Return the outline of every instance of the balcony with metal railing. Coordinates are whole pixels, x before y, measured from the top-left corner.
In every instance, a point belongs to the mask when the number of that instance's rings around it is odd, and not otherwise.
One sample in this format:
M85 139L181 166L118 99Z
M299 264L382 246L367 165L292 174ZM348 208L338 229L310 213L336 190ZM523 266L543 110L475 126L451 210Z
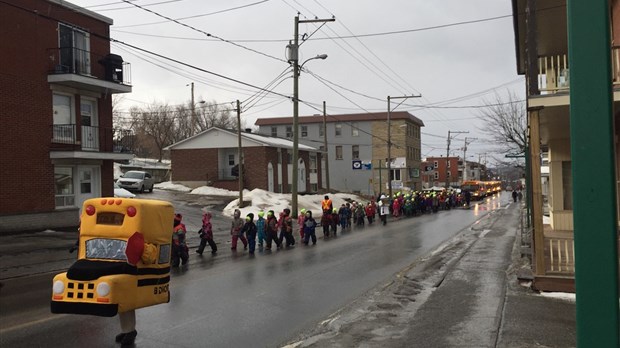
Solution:
M127 130L93 126L81 126L79 127L75 124L57 124L52 125L51 146L52 158L68 158L66 157L81 158L112 159L129 159L133 157L134 146L133 146L134 136L132 130Z
M103 93L128 93L132 91L131 82L131 67L130 63L123 61L122 57L114 54L100 55L94 53L88 50L81 49L74 47L60 47L47 49L48 63L48 82L74 88L83 89Z

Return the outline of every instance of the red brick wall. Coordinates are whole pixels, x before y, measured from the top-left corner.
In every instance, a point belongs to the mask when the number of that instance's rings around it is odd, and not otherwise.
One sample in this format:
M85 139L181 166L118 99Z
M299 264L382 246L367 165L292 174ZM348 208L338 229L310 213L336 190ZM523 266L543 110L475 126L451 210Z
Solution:
M272 161L277 159L277 155L275 151L270 154L267 147L249 147L243 149L244 155L244 165L245 169L244 174L244 182L245 188L251 190L255 188L259 188L264 190L268 189L267 166L269 155L273 156Z
M434 180L434 175L431 176L432 181L438 182L440 186L444 186L446 181L446 157L428 157L427 159L428 165L433 166L435 161L439 162L438 163L438 167L434 168L434 172L438 172L439 178ZM450 170L450 182L459 182L458 169L459 169L457 157L449 157L450 165L449 172ZM423 170L420 171L424 172Z
M175 181L211 181L215 187L219 187L235 191L239 190L237 180L218 181L218 149L190 149L188 150L171 150L172 170L172 179ZM279 180L277 171L278 149L271 147L244 147L245 168L244 187L250 190L257 188L268 190L268 163L271 162L274 170L274 190L277 191L277 182L287 183L287 161L286 150L282 148L283 158L283 162L282 181ZM307 169L309 167L309 152L300 151L300 157L304 160ZM310 192L310 184L307 176L307 184L306 191ZM319 156L318 171L320 174L321 169ZM289 192L286 185L283 185L285 192ZM319 188L321 184L321 179L319 175Z
M104 55L110 51L109 40L98 38L95 34L109 36L109 26L105 23L42 0L7 0L11 4L31 10L36 9L40 16L0 2L0 20L3 34L0 58L0 118L2 122L0 129L0 144L2 151L0 158L0 171L2 179L0 190L0 215L51 211L55 209L54 196L55 191L53 169L49 151L51 145L52 107L52 92L47 81L48 71L51 67L48 48L58 48L58 21L46 19L43 15L58 18L81 28L85 28L92 33L90 37L92 76L104 77L104 71L95 55ZM110 96L99 101L99 115L100 125L109 127L112 123ZM111 182L107 188L108 177L111 177L111 162L102 167L102 177L105 193L112 189ZM79 121L79 113L75 117Z
M218 180L218 149L186 149L184 150L171 150L171 155L172 181L210 181L214 182Z

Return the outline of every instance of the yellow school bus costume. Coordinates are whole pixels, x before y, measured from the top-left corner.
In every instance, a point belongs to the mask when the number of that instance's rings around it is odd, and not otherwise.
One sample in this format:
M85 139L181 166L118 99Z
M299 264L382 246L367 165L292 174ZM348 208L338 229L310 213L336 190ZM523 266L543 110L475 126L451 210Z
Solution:
M157 304L169 302L170 258L174 212L173 206L169 202L154 200L110 198L94 198L84 202L81 216L78 259L68 271L54 276L51 303L51 313L85 314L111 317L117 314Z

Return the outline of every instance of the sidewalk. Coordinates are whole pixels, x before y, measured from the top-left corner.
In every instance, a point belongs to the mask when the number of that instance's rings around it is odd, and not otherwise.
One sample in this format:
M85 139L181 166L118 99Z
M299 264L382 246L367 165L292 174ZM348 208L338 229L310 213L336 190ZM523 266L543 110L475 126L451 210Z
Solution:
M575 302L541 296L518 284L516 273L524 263L520 258L518 224L519 206L510 203L506 208L491 213L428 256L396 275L390 282L371 291L345 308L337 312L287 347L518 347L572 347L576 345L575 334Z

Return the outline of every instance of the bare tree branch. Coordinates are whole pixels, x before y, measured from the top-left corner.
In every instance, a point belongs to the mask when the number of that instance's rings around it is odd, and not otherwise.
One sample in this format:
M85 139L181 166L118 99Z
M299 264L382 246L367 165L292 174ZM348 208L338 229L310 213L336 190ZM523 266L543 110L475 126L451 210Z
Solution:
M484 108L480 109L480 116L485 122L485 127L482 131L498 144L500 152L523 152L527 145L527 128L525 102L519 100L518 96L513 92L509 91L505 99L496 93L493 100L486 100Z

